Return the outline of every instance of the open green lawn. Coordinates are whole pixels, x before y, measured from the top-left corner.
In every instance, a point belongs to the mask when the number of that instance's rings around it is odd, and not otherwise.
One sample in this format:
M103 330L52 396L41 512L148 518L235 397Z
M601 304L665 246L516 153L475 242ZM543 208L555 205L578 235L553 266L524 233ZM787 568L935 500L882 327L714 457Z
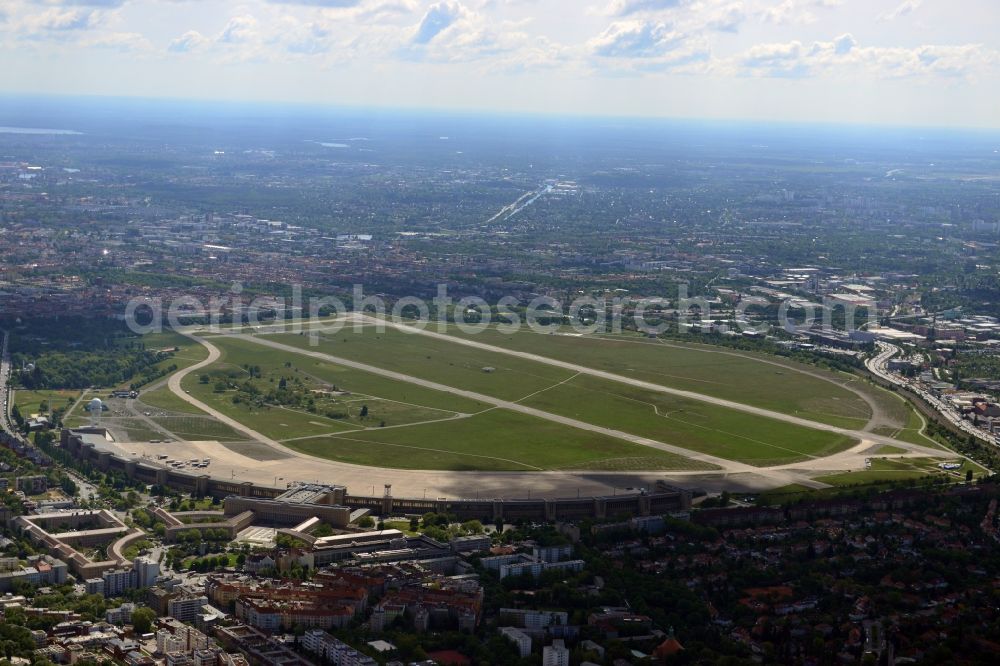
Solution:
M829 475L819 477L815 480L837 486L841 486L877 482L894 481L919 478L924 476L945 474L954 481L963 480L967 469L971 468L978 471L978 467L966 461L955 460L964 464L960 469L944 472L937 466L943 460L926 458L887 459L873 458L871 464L870 469Z
M174 355L171 359L161 363L165 365L176 365L178 369L183 369L203 360L207 357L208 353L206 349L195 341L172 331L165 331L161 333L148 334L142 337L143 344L150 350L173 351Z
M107 398L108 390L104 389L90 390L89 389L78 393L78 400L74 401L74 408L68 411L63 418L65 424L69 425L70 421L85 421L89 422L90 416L86 409L89 402L93 397L98 397L103 400ZM82 392L82 399L79 398Z
M418 532L411 531L409 521L403 520L386 520L385 525L386 529L396 529L404 533L408 536L415 536L419 534Z
M679 456L586 431L566 427L530 416L502 410L492 410L470 417L452 421L399 428L378 429L287 442L286 446L311 455L357 464L412 469L527 471L547 469L712 469L707 466Z
M152 366L168 374L173 374L170 368L174 367L178 370L188 367L206 358L208 352L203 346L194 341L170 330L157 333L152 333L142 336L140 340L145 349L149 351L158 351L171 352L171 356ZM128 389L134 380L129 380L120 383L113 388L120 389ZM160 382L162 377L152 380L153 384Z
M503 334L492 328L477 334L467 334L452 326L447 331L451 335L514 350L537 354L676 388L693 391L847 428L862 428L871 416L871 409L863 399L842 386L850 377L774 357L699 344L685 344L644 338L634 335L602 335L538 334L526 328L521 333ZM441 346L440 342L420 335L420 344ZM370 337L367 331L363 334L343 333L338 337L360 338ZM398 335L416 338L400 332L386 331L385 336Z
M506 400L517 400L567 379L575 374L571 371L498 353L479 350L426 337L393 330L378 333L372 327L359 334L347 331L334 335L324 335L319 346L310 346L309 337L288 334L265 336L281 343L343 357L451 386L481 393Z
M247 439L246 435L237 431L228 425L208 416L179 416L156 416L151 419L161 427L186 440L220 440L237 441Z
M204 414L198 408L183 400L172 392L166 385L151 391L141 392L137 402L148 407L155 409L173 413L199 415Z
M149 427L145 421L137 418L116 418L114 419L104 419L99 422L100 425L109 429L116 435L116 439L120 441L128 441L141 442L165 438L162 433Z
M14 402L23 416L28 419L32 414L41 413L41 403L47 403L47 413L51 413L51 409L68 409L82 393L78 390L40 390L36 391L19 389L14 392Z
M915 408L907 404L907 416L906 427L899 430L891 436L900 440L911 443L936 448L946 449L947 447L937 440L923 433L925 422L921 415L917 412ZM903 402L903 398L896 398Z
M325 339L316 347L310 346L307 336L287 335L267 336L282 343L356 360L452 386L522 403L539 409L697 451L762 466L826 455L851 446L851 438L778 421L605 379L582 375L527 359L516 358L401 332L378 334L372 329L362 335L346 332ZM263 354L284 353L279 350L261 347ZM588 362L589 358L577 357L576 362ZM483 372L484 366L493 368L493 372ZM843 390L829 383L831 390Z
M300 355L271 349L243 340L216 337L211 339L224 354L215 365L184 378L182 385L192 396L272 439L286 440L339 432L353 432L386 426L397 426L452 418L458 411L477 412L486 409L488 405L342 367ZM283 376L287 383L315 393L316 411L311 413L303 407L271 405L253 406L245 402L234 404L235 390L215 391L216 379L225 379L240 383L250 380L264 392L274 389ZM260 366L261 377L251 379L243 365ZM201 383L201 374L211 377L209 383ZM367 407L367 417L361 417L363 407Z
M855 441L848 437L718 407L702 402L649 391L589 376L581 376L525 400L523 404L603 426L636 434L697 451L761 466L827 455L850 446Z

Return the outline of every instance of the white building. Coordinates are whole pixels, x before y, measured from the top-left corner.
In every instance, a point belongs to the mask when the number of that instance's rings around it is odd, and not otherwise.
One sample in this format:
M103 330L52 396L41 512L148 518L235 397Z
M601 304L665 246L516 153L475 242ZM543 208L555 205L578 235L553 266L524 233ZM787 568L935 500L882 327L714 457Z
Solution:
M134 583L134 587L139 588L151 587L155 584L160 572L159 564L156 562L144 557L138 557L133 561Z
M117 608L107 610L105 619L109 624L118 625L123 625L131 622L132 615L137 606L133 603L125 603Z
M525 658L531 654L532 644L532 638L516 627L500 627L499 632L502 636L511 642L515 645L521 658Z
M87 595L91 595L96 594L104 596L105 584L103 578L93 578L85 580L85 591Z
M555 639L552 644L543 648L543 666L569 666L570 662L570 652L565 646L564 641L560 639Z
M546 611L530 609L521 609L501 608L499 612L501 619L509 621L517 626L530 630L540 630L552 626L564 626L568 624L568 613L561 611Z
M201 611L202 607L208 604L208 599L204 596L196 596L192 597L185 597L170 599L168 602L168 615L182 622L193 622Z
M186 640L183 638L172 633L166 629L160 629L155 633L156 643L156 651L161 654L173 653L185 651L186 647Z
M334 666L377 666L377 661L359 652L347 644L335 638L323 630L315 629L306 632L301 639L301 643L304 649L320 657L326 658Z
M115 569L113 570L105 571L102 577L104 582L104 587L103 594L107 597L113 597L120 596L128 589L132 588L132 570Z

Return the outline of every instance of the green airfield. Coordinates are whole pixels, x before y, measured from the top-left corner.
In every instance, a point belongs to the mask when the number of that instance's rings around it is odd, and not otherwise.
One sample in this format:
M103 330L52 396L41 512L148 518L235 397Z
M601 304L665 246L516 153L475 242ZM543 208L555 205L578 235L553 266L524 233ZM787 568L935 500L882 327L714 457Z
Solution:
M702 344L670 342L626 334L593 336L526 331L513 334L504 334L492 327L477 334L464 333L453 325L446 333L457 337L513 350L537 354L558 360L585 364L590 367L678 389L692 391L849 429L861 429L873 414L866 401L842 386L855 382L856 378L802 365L776 357L731 350Z
M704 469L708 466L674 454L524 414L515 413L452 394L402 382L327 361L226 336L212 336L208 339L224 353L216 364L184 378L183 388L200 400L256 430L304 453L360 464L421 469ZM261 337L307 351L317 351L531 407L695 451L763 467L828 455L852 445L852 438L587 375L536 361L395 330L367 327L359 334L348 328L333 335L321 334L319 345L311 345L309 336L287 333L268 334ZM638 364L627 359L634 353L684 356L688 374L729 377L755 370L758 376L736 382L751 385L776 372L791 379L769 389L768 405L783 404L785 411L835 425L861 427L868 421L854 416L861 405L870 414L867 402L839 385L845 378L828 373L838 384L784 366L752 360L730 364L737 357L722 357L727 365L702 368L692 361L689 350L612 341L616 349L604 354L602 363L612 371ZM232 391L218 392L213 388L217 378L246 382L245 364L261 366L262 377L252 380L264 389L283 378L311 381L311 387L334 386L351 394L336 401L359 400L369 405L369 418L326 418L323 407L313 413L280 407L233 404ZM819 410L807 413L806 407L826 386L832 399ZM567 359L604 369L586 354L565 352ZM662 375L648 372L644 379L670 385ZM694 384L681 387L719 395ZM208 385L197 379L203 372L212 375ZM524 335L536 341L558 336Z
M849 429L862 429L873 414L869 403L843 385L861 387L857 378L771 357L698 344L669 343L630 335L577 336L565 334L538 334L524 327L523 332L503 334L491 327L477 334L464 333L453 324L446 331L450 336L512 350L536 354L682 390L691 391ZM372 325L356 333L349 325L336 334L320 334L321 346L311 348L308 335L270 334L264 337L302 348L316 349L382 367L390 360L392 369L448 384L460 376L463 388L482 392L505 399L515 399L573 375L572 371L496 352L479 349L389 327L378 333ZM505 377L504 387L481 371L486 366L497 368L494 375ZM447 370L440 364L441 356L447 357ZM427 328L436 332L436 324Z
M566 469L653 470L713 470L712 466L669 453L509 411L496 409L465 418L404 428L371 429L353 433L286 442L287 446L303 453L357 464L412 469L531 471Z
M209 334L205 339L219 348L223 356L210 366L186 375L181 387L200 401L291 449L319 457L365 465L411 469L472 470L711 470L717 467L684 456L460 396L244 339ZM309 334L259 333L255 335L308 352L320 352L502 400L701 453L762 467L797 462L829 455L854 445L853 438L591 375L538 361L387 327L381 331L369 324L358 332L349 325L336 333L320 332L318 346L311 343ZM511 350L531 353L674 388L699 393L858 431L874 417L884 419L874 432L923 445L937 444L920 433L922 421L906 402L851 375L836 373L778 358L705 345L668 342L628 334L588 336L523 332L512 334L489 329L473 336L451 325L447 334ZM139 401L150 407L156 423L185 439L245 440L247 435L213 419L163 387L141 393ZM174 362L183 369L207 357L207 349L176 332L146 337L147 348L178 347ZM310 397L308 405L234 399L248 383L262 396L284 382ZM153 436L135 422L136 435Z
M564 426L530 416L493 408L488 404L346 368L295 353L267 348L245 340L215 337L210 340L224 353L220 360L204 371L213 378L207 385L200 382L201 371L185 377L181 384L192 396L257 431L303 453L351 463L401 468L463 470L616 469L714 469L686 458L603 435ZM308 386L334 385L350 392L337 398L335 404L346 407L350 415L342 419L275 406L252 408L245 403L233 404L233 391L215 392L215 377L229 376L245 364L260 366L261 377L252 381L264 386L297 377ZM365 419L360 416L359 404L368 405L369 413Z

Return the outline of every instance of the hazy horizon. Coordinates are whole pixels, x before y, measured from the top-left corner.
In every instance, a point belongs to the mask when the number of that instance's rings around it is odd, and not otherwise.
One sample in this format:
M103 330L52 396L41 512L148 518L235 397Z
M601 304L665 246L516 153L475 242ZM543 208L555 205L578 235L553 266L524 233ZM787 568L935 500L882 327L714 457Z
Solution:
M607 118L641 118L973 128L1000 128L1000 37L995 32L999 10L990 0L959 0L949 3L913 0L591 0L571 5L553 0L206 0L0 0L0 57L5 74L0 93L24 95L86 95L221 102L311 104L337 107L512 114L552 114Z
M75 129L71 127L44 127L38 122L46 118L71 121L73 114L121 111L138 111L148 120L162 113L175 121L177 111L189 114L191 118L282 119L331 119L347 117L438 119L462 119L471 121L511 123L532 121L542 123L560 121L593 127L602 123L637 123L632 129L661 129L673 126L697 126L707 129L730 130L757 128L790 131L804 129L841 133L858 133L892 131L903 133L928 132L943 134L1000 135L1000 121L993 126L928 124L870 121L808 119L765 119L746 117L677 116L599 113L586 111L505 110L438 106L398 106L301 101L107 95L91 95L0 91L0 127L51 129Z

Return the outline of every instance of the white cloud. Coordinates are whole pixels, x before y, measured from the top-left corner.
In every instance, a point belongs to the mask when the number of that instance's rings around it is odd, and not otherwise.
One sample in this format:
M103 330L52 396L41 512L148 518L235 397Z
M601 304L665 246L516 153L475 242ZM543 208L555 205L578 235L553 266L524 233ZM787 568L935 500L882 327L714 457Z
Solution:
M31 0L36 4L42 4L52 6L73 6L109 8L116 8L125 4L126 0Z
M640 75L645 73L668 71L686 73L703 70L711 56L711 49L707 40L702 36L686 34L668 23L649 20L627 20L613 23L599 35L587 42L587 52L591 57L590 63L598 73L614 75Z
M748 14L745 4L741 0L710 8L701 18L704 28L722 32L736 32L746 19Z
M904 1L892 10L881 14L876 18L880 21L892 21L906 16L914 12L922 5L922 0L902 0Z
M359 5L358 10L355 14L355 18L365 20L377 20L394 17L400 17L409 15L415 13L420 7L419 3L414 0L374 0L371 2Z
M894 47L860 46L852 35L846 34L828 42L818 41L808 45L796 40L790 42L757 44L736 57L730 64L736 67L729 72L750 76L777 77L835 76L839 74L853 76L864 75L878 78L933 77L966 78L994 68L1000 59L998 52L978 44L952 45L924 45L912 48Z
M780 77L793 76L802 76L808 73L808 64L804 61L805 46L798 40L785 43L768 43L755 45L746 51L739 59L739 64L744 72L764 76Z
M588 42L590 53L603 57L647 58L661 56L675 48L685 39L685 35L676 31L670 26L662 22L646 21L626 21L612 23L603 33Z
M83 41L82 46L112 49L124 52L144 52L151 51L153 47L149 40L141 34L136 32L113 32L108 34L98 35Z
M76 9L62 9L54 7L39 13L26 16L20 26L29 33L35 33L43 31L73 31L87 29L96 25L99 16L95 11Z
M760 14L763 21L780 25L799 23L812 23L819 20L813 10L822 9L831 9L840 5L842 0L783 0L777 4L764 8Z
M185 53L197 51L206 47L210 44L211 40L199 32L194 30L189 30L177 38L170 41L167 48L168 51L178 53Z
M630 15L635 13L647 11L656 11L676 8L689 2L689 0L614 0L609 7L609 11L612 15L622 17Z
M413 44L422 45L428 44L457 21L462 18L468 16L469 12L464 6L457 2L437 2L429 7L415 30L411 39Z
M332 8L353 7L359 4L362 0L266 0L272 4L299 5Z
M331 47L331 30L323 24L316 22L301 23L292 19L287 19L281 27L280 34L271 40L289 53L301 55L316 55L328 52Z
M219 42L233 44L237 44L249 42L257 36L257 20L254 16L247 14L232 17L222 30L217 39Z

